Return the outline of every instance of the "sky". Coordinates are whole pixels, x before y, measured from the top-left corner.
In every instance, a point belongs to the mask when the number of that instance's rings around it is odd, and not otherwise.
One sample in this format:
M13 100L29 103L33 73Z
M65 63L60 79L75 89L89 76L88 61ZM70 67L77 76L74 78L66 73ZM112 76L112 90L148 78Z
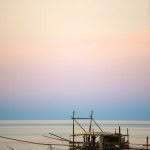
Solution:
M107 120L150 120L150 26L150 0L54 0L0 0L0 120L33 120L70 119L73 110L75 110L77 115L88 115L92 109L96 119Z

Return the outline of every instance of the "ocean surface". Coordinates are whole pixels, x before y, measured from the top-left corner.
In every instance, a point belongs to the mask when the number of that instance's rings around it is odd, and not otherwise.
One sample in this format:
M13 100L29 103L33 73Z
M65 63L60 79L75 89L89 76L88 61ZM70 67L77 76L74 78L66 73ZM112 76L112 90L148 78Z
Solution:
M45 121L41 120L27 121L14 121L8 120L10 121L0 121L0 136L2 136L24 140L34 142L53 144L68 144L67 142L55 140L56 139L51 139L44 136L48 136L53 137L48 133L53 133L68 139L71 139L70 135L72 134L72 121L70 120L57 120ZM122 134L126 134L127 132L127 128L129 129L130 141L130 143L137 144L145 144L146 142L146 137L149 136L150 138L150 121L97 121L97 122L104 132L110 132L114 133L116 128L116 132L118 132L118 128L120 125ZM27 143L19 142L6 139L0 138L0 150L8 150L12 149L19 150L45 150L50 149L52 148L46 145L27 144L29 143ZM88 132L89 125L89 121L85 120L83 121L78 121ZM68 149L68 147L66 146L60 146L56 145L51 147L55 149ZM78 133L83 132L81 128L76 124L75 127L75 133ZM97 132L99 131L99 129L93 122L93 127L92 131Z

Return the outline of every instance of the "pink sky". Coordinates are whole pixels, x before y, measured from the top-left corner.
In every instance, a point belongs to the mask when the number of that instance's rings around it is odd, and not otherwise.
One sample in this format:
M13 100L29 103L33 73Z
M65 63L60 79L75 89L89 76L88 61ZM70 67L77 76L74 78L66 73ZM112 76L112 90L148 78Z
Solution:
M9 103L15 103L17 109L17 102L25 104L27 101L40 107L41 103L45 101L45 106L55 104L59 102L73 104L94 103L98 105L102 104L119 103L126 101L136 103L136 102L150 105L149 101L150 97L150 58L150 0L126 0L122 1L118 0L113 1L109 0L104 1L94 0L85 0L81 1L65 0L48 0L42 1L38 0L34 1L26 0L21 1L17 0L2 0L0 3L0 90L1 91L0 100L5 107ZM2 106L5 112L7 109Z

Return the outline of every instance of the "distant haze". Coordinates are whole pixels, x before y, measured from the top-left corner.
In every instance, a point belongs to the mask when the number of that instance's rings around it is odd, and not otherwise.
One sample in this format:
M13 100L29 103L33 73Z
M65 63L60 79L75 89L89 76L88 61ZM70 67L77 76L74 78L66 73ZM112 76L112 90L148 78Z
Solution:
M88 115L92 109L96 119L109 120L150 120L150 26L150 0L0 0L0 119L2 120L58 119L69 119L73 110L79 115Z

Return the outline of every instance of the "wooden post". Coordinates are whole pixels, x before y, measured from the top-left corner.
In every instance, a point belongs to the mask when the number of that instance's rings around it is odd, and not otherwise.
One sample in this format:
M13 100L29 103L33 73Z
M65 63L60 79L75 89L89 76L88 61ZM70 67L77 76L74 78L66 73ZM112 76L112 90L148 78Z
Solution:
M129 132L127 127L127 140L129 144Z
M75 112L73 110L73 118L72 116L73 122L73 150L74 150L74 135L75 137L74 132L74 118Z
M128 150L129 150L129 132L127 127L127 138L128 146Z
M89 132L91 132L91 129L93 117L93 111L91 111L90 120Z
M91 111L90 119L89 132L90 133L91 132L92 122L93 115L93 111ZM92 136L90 134L88 137L89 146L90 150L91 148L92 144L91 146Z
M121 129L119 125L119 147L121 150Z
M147 150L148 150L148 135L146 140L147 144Z

